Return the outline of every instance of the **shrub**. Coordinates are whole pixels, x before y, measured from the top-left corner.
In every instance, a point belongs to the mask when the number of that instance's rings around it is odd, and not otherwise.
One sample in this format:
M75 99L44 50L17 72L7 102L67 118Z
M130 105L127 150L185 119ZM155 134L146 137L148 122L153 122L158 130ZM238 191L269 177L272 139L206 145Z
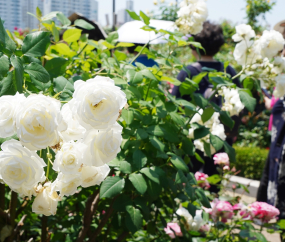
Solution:
M260 180L262 175L263 170L268 154L268 150L256 147L239 147L235 146L236 154L236 161L235 165L236 169L242 171L237 175L247 178L256 180Z

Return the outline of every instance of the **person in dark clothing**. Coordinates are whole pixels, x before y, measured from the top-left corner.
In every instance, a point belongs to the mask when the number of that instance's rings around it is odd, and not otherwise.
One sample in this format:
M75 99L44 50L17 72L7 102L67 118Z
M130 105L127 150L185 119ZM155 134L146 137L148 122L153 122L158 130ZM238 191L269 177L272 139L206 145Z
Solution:
M191 78L202 72L202 68L205 67L217 70L219 72L224 72L224 63L214 60L214 55L219 52L220 49L224 42L223 30L219 25L213 24L207 21L203 24L203 28L202 32L194 36L194 40L200 43L205 50L205 52L201 51L201 55L199 60L199 55L196 50L196 48L192 47L192 52L195 58L200 61L187 66L190 74L183 70L178 74L177 79L182 82L187 78L193 79ZM208 157L204 156L203 152L197 150L196 152L202 157L206 164L203 164L195 158L196 157L191 158L192 167L190 166L191 172L202 171L210 176L218 173L217 168L218 166L214 165L213 157ZM209 81L206 75L199 84L199 89L194 92L204 95L204 97L208 97L207 92L213 87ZM172 94L178 98L182 98L188 101L192 100L189 95L185 95L181 96L181 94L179 90L179 86L175 86L173 89ZM230 66L226 67L226 72L232 77L236 76L236 71ZM215 186L211 186L210 191L213 192L217 192L220 190ZM232 81L239 87L241 86L237 78ZM239 123L239 118L235 117L236 125L235 129L236 131ZM231 146L233 142L233 138L228 138L227 141ZM221 99L215 100L216 104L221 105ZM231 132L228 127L228 133ZM227 134L227 128L225 129Z

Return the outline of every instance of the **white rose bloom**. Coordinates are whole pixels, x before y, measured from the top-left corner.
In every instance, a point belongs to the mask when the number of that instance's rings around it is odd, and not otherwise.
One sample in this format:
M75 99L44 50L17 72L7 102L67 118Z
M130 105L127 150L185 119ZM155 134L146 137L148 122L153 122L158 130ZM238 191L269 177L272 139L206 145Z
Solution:
M30 189L29 190L22 187L18 189L13 189L14 192L18 193L18 195L22 198L28 197L31 201L32 196L36 196L37 195L36 190L36 185L34 188Z
M62 137L64 142L68 142L72 140L80 140L82 137L83 139L84 134L86 131L86 129L79 124L78 120L73 117L72 112L71 110L74 105L74 100L72 100L62 106L61 112L63 119L67 125L67 129L65 131L61 132Z
M26 97L22 94L17 93L15 96L7 95L0 97L0 137L2 138L6 138L11 136L15 134L16 130L15 123L15 115L16 111L25 98Z
M86 162L92 165L97 167L102 166L107 163L114 159L120 151L120 146L122 141L122 137L121 135L122 131L122 127L116 122L113 126L105 130L89 130L84 137L82 142L88 146L86 154Z
M239 64L243 66L254 64L257 60L261 58L260 54L255 47L256 43L257 42L249 41L248 42L244 40L237 44L233 53L234 58L237 62Z
M240 112L244 109L244 105L242 103L240 99L239 94L237 90L233 88L222 87L222 88L219 92L220 95L224 97L224 101L223 103L222 110L227 111L230 113L230 116L239 115Z
M26 98L24 102L22 102L19 109L16 114L16 122L17 134L22 144L31 150L37 150L44 149L48 146L52 146L57 144L60 140L59 135L59 131L63 131L67 128L64 124L60 111L61 102L50 97L42 95L43 94L35 95L33 94Z
M43 188L39 189L38 193L32 205L32 210L33 212L38 214L42 214L46 216L55 215L57 210L57 206L59 198L58 194L54 191L51 190L51 186L50 182L47 182Z
M120 88L115 85L113 80L107 77L96 76L96 78L87 80L86 82L79 80L74 83L75 91L73 95L74 103L74 107L72 108L74 115L82 126L88 129L94 128L95 129L105 129L114 124L118 118L120 110L124 107L127 102L126 96L124 92Z
M179 27L180 31L186 34L198 34L203 28L203 22L207 20L208 14L207 6L204 0L185 0L180 4L180 8L177 13L179 18L176 22L176 25Z
M84 164L84 154L86 151L87 146L83 143L70 141L71 142L65 143L64 143L59 151L57 152L53 166L53 169L58 172L62 172L64 174L75 174L79 173L81 168Z
M275 97L282 98L280 97L284 97L285 93L285 74L280 74L276 77L275 82L276 80L276 88L273 93Z
M104 165L100 167L88 166L82 168L81 173L82 182L81 186L86 188L87 187L93 186L96 185L100 185L103 180L107 177L110 171L110 169L108 165Z
M77 191L77 189L81 184L82 183L81 176L78 172L78 174L68 174L68 175L61 173L59 173L57 179L52 183L51 188L52 186L52 191L59 191L61 197L64 196L69 196L75 194Z
M45 162L39 157L35 151L31 151L24 147L22 145L20 142L12 139L3 143L1 146L2 151L0 151L0 178L13 190L19 190L25 191L33 189L38 183L45 180L45 173L43 167L46 166Z
M236 34L233 35L232 38L235 42L239 42L243 40L246 40L244 41L249 42L249 40L255 37L255 33L251 26L249 25L243 24L239 24L241 25L236 26Z
M256 41L256 47L257 52L261 54L264 59L266 57L270 59L277 55L279 51L281 51L284 47L285 41L281 33L278 32L274 30L269 30L271 31L266 30L262 33L264 34Z

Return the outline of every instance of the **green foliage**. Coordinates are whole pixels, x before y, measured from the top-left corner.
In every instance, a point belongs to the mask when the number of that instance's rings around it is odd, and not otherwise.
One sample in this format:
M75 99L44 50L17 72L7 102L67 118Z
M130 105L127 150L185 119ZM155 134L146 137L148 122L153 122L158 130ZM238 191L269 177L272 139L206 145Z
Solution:
M240 176L245 177L250 179L259 180L261 179L263 170L266 162L269 151L266 149L264 149L256 147L241 147L235 146L236 154L236 163L233 165L236 167L237 171L242 171L237 175Z

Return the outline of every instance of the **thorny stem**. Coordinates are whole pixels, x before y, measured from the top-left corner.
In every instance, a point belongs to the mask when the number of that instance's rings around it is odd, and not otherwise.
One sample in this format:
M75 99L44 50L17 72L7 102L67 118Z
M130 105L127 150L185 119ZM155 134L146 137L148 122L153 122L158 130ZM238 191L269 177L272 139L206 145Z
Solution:
M47 147L47 156L48 160L47 171L46 178L48 179L50 167L50 163L51 163L49 156L51 155L49 149L49 147Z
M47 238L47 216L43 215L42 217L42 221L41 236L41 242L46 242Z
M5 184L0 184L0 209L4 210L5 208Z

